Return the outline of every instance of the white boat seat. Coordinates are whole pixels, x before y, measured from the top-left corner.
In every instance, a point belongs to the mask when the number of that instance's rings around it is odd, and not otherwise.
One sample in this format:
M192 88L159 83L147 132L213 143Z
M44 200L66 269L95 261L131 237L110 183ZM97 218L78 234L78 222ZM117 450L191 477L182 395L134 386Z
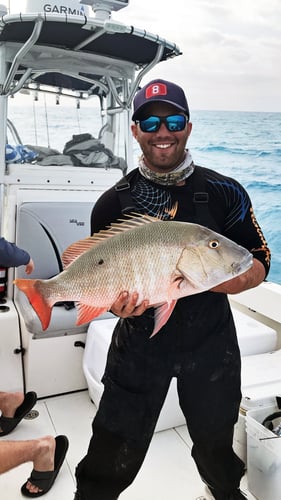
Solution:
M22 204L19 208L17 216L17 228L16 241L17 245L27 250L33 259L35 264L34 272L26 277L24 265L16 269L16 278L36 278L47 279L62 271L61 254L70 244L90 235L90 216L93 204L89 202L29 202ZM54 306L50 324L47 330L43 332L40 321L25 295L15 287L15 303L21 314L27 329L36 338L62 335L86 332L89 324L76 325L76 308L67 309L63 306ZM109 313L106 317L112 317Z

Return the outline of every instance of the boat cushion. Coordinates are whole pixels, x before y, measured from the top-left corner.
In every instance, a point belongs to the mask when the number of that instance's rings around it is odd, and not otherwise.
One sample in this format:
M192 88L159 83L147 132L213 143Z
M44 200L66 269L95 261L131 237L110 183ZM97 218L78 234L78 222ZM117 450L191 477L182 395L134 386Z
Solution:
M62 252L72 243L90 235L90 216L93 205L91 202L28 202L23 204L18 208L16 240L17 245L28 251L35 264L34 272L30 275L26 275L24 266L17 268L15 274L17 278L34 278L47 279L61 272L63 268L61 260ZM25 295L15 287L15 302L25 323L27 330L37 338L48 336L54 336L86 332L89 324L76 325L76 309L73 304L68 303L53 307L50 325L47 330L43 332L39 319ZM104 317L112 317L109 313Z

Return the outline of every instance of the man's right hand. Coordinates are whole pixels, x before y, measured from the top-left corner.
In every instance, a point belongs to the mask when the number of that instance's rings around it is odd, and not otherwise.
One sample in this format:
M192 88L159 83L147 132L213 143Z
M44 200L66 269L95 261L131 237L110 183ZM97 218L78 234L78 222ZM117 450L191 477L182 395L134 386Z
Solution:
M141 316L149 306L149 301L147 300L142 301L139 305L137 305L138 299L138 294L139 293L135 292L129 295L130 294L124 290L119 296L116 301L112 305L110 310L114 314L122 318L126 318L132 316Z

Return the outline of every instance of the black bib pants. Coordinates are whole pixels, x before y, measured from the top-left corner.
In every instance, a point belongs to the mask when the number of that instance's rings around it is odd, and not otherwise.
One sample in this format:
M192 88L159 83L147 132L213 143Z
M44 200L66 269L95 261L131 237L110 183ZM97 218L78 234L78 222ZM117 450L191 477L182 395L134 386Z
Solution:
M240 383L241 362L234 323L227 297L223 294L206 292L178 300L174 311L168 322L154 337L150 338L154 323L153 310L149 309L140 317L119 320L114 332L103 379L104 391L93 425L93 435L86 455L78 465L76 470L77 488L82 500L116 500L122 491L130 485L138 473L146 454L172 378L176 376L179 400L193 444L192 455L203 481L216 490L227 493L238 488L245 469L244 463L237 457L232 448L233 430L238 417L241 398ZM220 232L208 209L208 197L201 169L197 168L193 177L193 204L195 216L187 220L202 224ZM130 197L129 183L121 181L120 197L121 206L132 210L133 203Z
M229 492L239 487L241 477L244 473L244 464L232 450L233 428L238 416L241 397L240 386L240 354L234 325L227 299L223 294L206 292L179 301L176 307L177 311L156 336L149 338L153 328L153 318L151 310L140 318L132 318L119 321L114 332L103 379L104 391L93 425L93 434L87 454L77 467L77 484L83 500L113 500L132 483L141 466L147 451L172 378L176 376L180 406L185 416L189 432L193 442L192 454L202 479L214 489L224 492ZM217 307L221 313L218 321ZM205 305L202 316L202 300Z

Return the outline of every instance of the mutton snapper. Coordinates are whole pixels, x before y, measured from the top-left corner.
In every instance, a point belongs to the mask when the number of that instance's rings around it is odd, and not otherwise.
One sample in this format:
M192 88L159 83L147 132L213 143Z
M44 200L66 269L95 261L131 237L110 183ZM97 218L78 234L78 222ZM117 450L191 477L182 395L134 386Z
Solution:
M25 293L41 322L44 331L49 325L53 305L59 301L75 301L78 313L76 325L90 321L109 310L122 291L139 292L139 304L146 298L150 305L155 307L155 323L152 335L156 334L168 320L179 298L203 292L248 270L253 262L250 252L227 238L205 227L196 224L171 220L165 221L145 215L139 215L116 224L68 247L62 255L64 270L56 276L46 280L18 279L14 281L17 287Z

